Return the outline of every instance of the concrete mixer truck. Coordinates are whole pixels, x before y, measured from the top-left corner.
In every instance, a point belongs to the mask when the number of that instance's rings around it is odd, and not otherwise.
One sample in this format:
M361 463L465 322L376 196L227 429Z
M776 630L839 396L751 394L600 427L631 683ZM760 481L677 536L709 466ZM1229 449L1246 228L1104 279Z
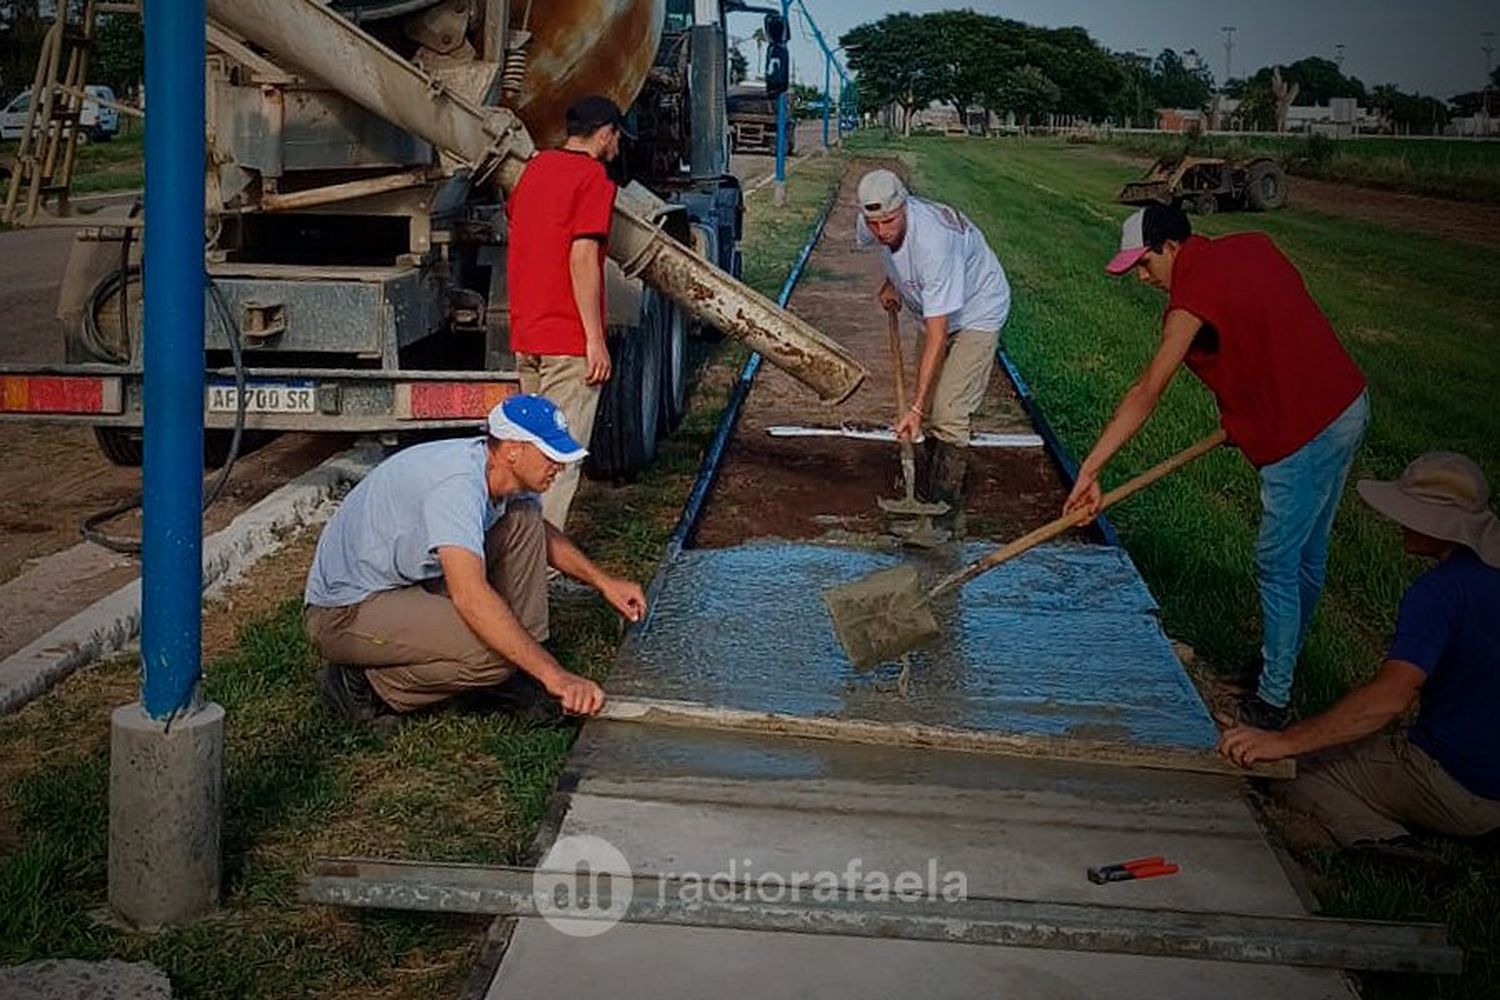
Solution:
M717 0L208 0L205 422L209 452L227 445L231 428L393 433L471 425L516 383L506 300L506 195L536 147L561 143L565 106L586 93L603 93L630 110L633 136L615 167L620 188L609 241L608 320L615 373L602 398L587 471L599 478L627 476L647 463L684 411L686 337L697 326L739 337L830 402L847 397L865 373L841 347L738 282L743 193L728 169L726 17L752 8ZM22 417L92 423L104 454L124 465L140 461L141 394L140 268L149 265L149 230L134 207L87 220L68 264L58 313L67 347L67 365L8 370L0 409ZM27 188L23 163L8 211L16 222L15 191Z

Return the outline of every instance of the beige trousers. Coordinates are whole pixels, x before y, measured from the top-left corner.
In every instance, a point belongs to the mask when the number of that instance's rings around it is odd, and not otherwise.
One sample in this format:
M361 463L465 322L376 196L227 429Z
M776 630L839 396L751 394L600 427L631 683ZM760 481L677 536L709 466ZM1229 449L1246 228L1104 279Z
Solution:
M1452 836L1478 836L1500 827L1500 801L1475 796L1445 772L1439 764L1401 733L1376 735L1359 742L1298 760L1299 774L1282 792L1287 804L1318 819L1343 847L1365 840L1387 840L1409 834L1408 826Z
M305 626L316 650L329 661L363 668L377 695L396 712L409 712L469 690L491 687L511 678L516 668L484 643L461 619L440 578L426 583L374 594L356 605L335 608L305 607ZM546 572L546 542L541 507L533 501L515 501L486 535L485 550L488 579L529 634L540 643L549 635Z
M992 372L1000 336L999 331L958 330L950 335L948 347L933 394L931 409L924 426L924 431L939 440L955 445L966 446L970 437L973 415L982 403Z
M586 384L587 362L585 358L565 355L539 355L518 353L516 357L522 391L529 394L539 394L549 399L562 411L574 439L587 449L592 434L602 386ZM543 497L542 508L544 518L558 530L564 530L569 510L579 484L582 463L574 462L563 468Z

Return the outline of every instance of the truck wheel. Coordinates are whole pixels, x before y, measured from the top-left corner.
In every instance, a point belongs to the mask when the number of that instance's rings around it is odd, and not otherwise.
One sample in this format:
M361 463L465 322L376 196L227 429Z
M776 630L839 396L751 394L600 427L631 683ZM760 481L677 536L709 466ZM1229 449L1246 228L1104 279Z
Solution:
M110 426L93 427L93 431L97 445L105 457L114 465L125 467L140 467L143 461L143 439L140 431L136 429Z
M1246 201L1252 208L1262 211L1272 211L1283 207L1287 199L1287 184L1285 174L1279 166L1270 161L1261 161L1252 165L1249 170L1246 188Z
M661 391L662 361L660 355L661 338L649 336L649 327L619 327L610 330L609 343L613 366L612 374L602 391L584 470L591 479L609 481L632 479L655 458Z
M660 352L662 361L661 409L657 431L660 437L666 437L679 426L686 411L688 366L687 349L687 323L684 312L672 303L658 296Z
M1197 196L1191 203L1194 213L1201 215L1214 215L1219 208L1216 194L1205 193Z

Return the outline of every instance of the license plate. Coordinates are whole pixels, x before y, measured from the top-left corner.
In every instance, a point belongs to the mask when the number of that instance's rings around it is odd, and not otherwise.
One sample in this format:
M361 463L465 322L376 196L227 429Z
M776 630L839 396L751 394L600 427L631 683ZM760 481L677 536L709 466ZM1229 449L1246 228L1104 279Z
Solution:
M315 384L310 381L266 382L255 381L245 384L245 411L251 413L296 414L311 414L316 412ZM208 389L207 411L218 413L234 413L239 406L234 382L211 383Z

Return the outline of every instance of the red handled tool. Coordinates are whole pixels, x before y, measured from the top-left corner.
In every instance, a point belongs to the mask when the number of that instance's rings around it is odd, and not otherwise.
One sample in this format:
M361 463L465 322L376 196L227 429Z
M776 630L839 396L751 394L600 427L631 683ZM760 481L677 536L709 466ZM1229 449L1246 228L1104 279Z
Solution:
M1099 867L1089 868L1087 872L1088 879L1093 883L1101 884L1171 875L1179 871L1179 865L1166 862L1162 856L1153 856Z

